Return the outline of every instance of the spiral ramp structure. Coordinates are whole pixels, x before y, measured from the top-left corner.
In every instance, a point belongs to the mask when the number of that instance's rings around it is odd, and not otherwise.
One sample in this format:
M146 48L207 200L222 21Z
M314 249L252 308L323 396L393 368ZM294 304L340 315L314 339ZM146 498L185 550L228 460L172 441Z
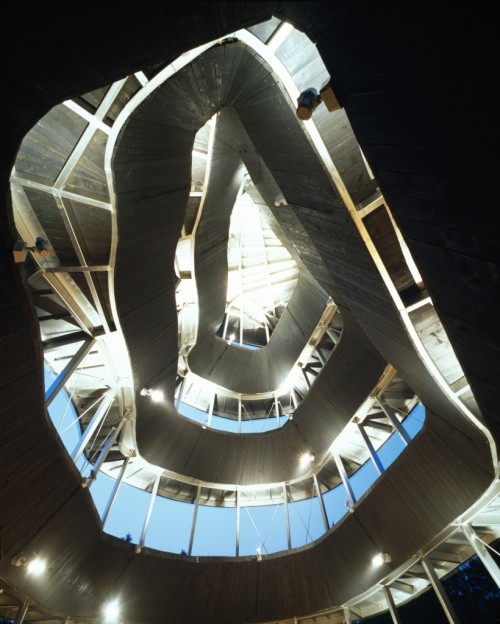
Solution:
M6 207L2 211L2 400L0 614L19 622L97 622L109 597L121 596L124 623L184 622L348 622L388 610L397 623L397 607L430 589L437 592L449 622L458 622L439 580L476 552L499 583L500 574L487 546L499 537L498 424L495 396L498 363L495 290L495 221L475 182L493 164L484 121L463 128L453 154L449 144L463 104L447 107L461 83L437 79L450 65L443 41L423 53L415 34L427 17L414 7L404 16L390 3L213 3L186 3L174 16L165 5L104 7L99 21L85 12L75 25L58 13L62 40L42 44L36 58L21 50L18 69L8 71L9 89L2 118L6 133L2 163ZM125 486L141 492L145 500L140 534L132 544L106 533L106 521ZM249 552L244 543L242 515L264 506L282 516L280 547ZM233 527L221 552L197 553L196 544L209 511L232 513ZM148 540L151 518L160 501L169 501L189 515L163 517L164 532L184 534L183 550L155 547ZM308 88L332 87L340 105L333 111L321 103L308 121L297 117L297 97ZM322 529L299 544L290 517L300 504L313 504ZM92 494L102 476L114 483L104 506L98 510ZM26 564L36 553L48 561L43 580L27 574ZM30 36L40 42L49 18L38 10L30 22ZM376 477L365 492L355 490L355 474L370 465ZM382 462L382 448L396 438L401 446L392 464ZM480 159L466 167L459 154L480 145ZM419 432L411 436L408 424L417 409L425 418ZM62 435L71 426L77 443L68 449ZM444 26L438 11L429 27L434 35ZM483 205L480 218L470 216L470 205ZM64 414L53 406L65 396ZM456 43L458 59L467 56ZM371 563L381 553L382 566Z

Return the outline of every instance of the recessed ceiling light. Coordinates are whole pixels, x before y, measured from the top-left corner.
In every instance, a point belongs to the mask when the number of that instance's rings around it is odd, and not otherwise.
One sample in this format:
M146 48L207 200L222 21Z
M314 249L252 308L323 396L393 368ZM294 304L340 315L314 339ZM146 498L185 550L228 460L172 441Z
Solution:
M27 568L28 573L37 576L41 575L45 571L46 567L46 562L42 558L36 557L29 562Z
M145 388L142 388L140 392L141 396L149 396L152 400L154 402L161 402L164 398L164 394L161 390L148 388L144 387Z
M310 464L314 461L314 457L315 456L310 453L305 453L301 456L300 460L300 464L301 466L305 466Z
M373 557L372 560L372 564L377 567L381 566L384 563L389 563L391 560L391 556L385 553L379 553Z
M113 600L108 602L103 606L103 611L105 618L106 622L114 622L118 619L120 612L120 605L118 599Z

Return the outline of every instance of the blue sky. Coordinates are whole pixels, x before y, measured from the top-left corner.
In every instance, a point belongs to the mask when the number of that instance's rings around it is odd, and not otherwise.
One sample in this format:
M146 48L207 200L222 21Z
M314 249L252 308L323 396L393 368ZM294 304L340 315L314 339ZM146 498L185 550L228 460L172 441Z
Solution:
M259 547L263 555L287 549L285 505L246 506L241 495L239 556L254 555ZM156 497L145 543L147 547L177 553L188 551L195 506L191 504ZM197 520L192 551L193 556L213 555L236 556L236 530L237 520L235 508L219 508L200 505ZM150 500L150 494L129 485L122 485L106 522L105 531L110 534L122 538L130 534L134 543L139 543ZM292 547L302 546L320 537L325 530L318 498L312 498L288 504L290 529ZM76 419L76 414L67 393L64 389L56 396L49 409L49 414L69 454L73 451L80 437L80 431ZM345 488L341 485L322 496L330 526L335 524L349 511L346 502L348 497ZM350 477L350 483L357 500L365 493L379 476L370 460ZM100 473L90 489L98 514L102 515L110 496L114 483L113 479L104 474ZM405 448L399 435L394 432L379 450L378 454L384 468L388 467ZM425 415L423 406L417 405L404 422L404 427L412 438L422 429ZM91 467L83 456L76 464L84 476L89 476ZM258 424L262 432L277 425L274 418ZM46 366L45 375L45 387L49 387L54 378ZM190 411L190 416L197 420L200 415ZM227 420L216 416L218 422ZM256 433L253 426L248 432ZM206 412L200 412L206 420Z

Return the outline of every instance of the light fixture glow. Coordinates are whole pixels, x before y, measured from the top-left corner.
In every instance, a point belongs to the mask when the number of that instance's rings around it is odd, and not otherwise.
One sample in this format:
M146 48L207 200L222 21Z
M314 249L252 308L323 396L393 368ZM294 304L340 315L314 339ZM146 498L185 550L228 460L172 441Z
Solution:
M385 553L379 553L372 558L372 563L375 567L379 567L384 563L389 563L391 560L391 556Z
M103 611L106 622L116 622L119 616L120 612L120 605L118 599L113 600L108 602L103 606Z
M164 396L163 392L160 390L152 390L150 394L150 396L153 402L160 402L163 400Z
M310 453L305 453L301 456L300 461L300 465L302 466L306 466L310 464L314 461L314 457L315 456Z
M37 576L41 575L45 571L46 567L46 563L42 558L36 557L30 561L27 567L28 573Z
M145 388L142 388L140 392L141 396L149 396L152 400L154 402L160 402L164 399L164 395L162 391L157 389L152 389L144 387Z

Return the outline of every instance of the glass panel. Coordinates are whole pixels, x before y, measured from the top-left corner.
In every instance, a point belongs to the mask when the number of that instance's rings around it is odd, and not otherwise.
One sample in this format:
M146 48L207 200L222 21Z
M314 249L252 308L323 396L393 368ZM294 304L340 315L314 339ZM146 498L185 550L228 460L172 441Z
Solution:
M178 412L182 415L201 424L202 424L206 421L208 416L207 412L205 412L180 401Z
M418 403L408 415L403 422L403 426L410 436L413 438L417 435L422 428L424 424L425 418L425 409L423 405L419 404Z
M278 428L277 421L275 416L269 416L271 417L249 420L243 420L242 422L241 433L245 434L254 433L262 433L268 431L274 430ZM280 427L281 425L281 419L280 421Z
M288 504L289 513L292 547L295 548L311 542L321 536L325 531L318 500L315 496L309 499L293 502Z
M323 498L329 522L331 526L339 522L342 517L348 513L348 508L346 505L346 501L348 501L348 496L342 483L328 492L323 494Z
M149 527L145 542L145 546L164 551L182 554L187 554L188 550L195 505L190 503L185 503L168 499L161 497L157 497L153 509Z
M80 438L80 430L76 420L77 416L73 405L65 388L62 388L55 397L48 408L48 412L54 426L58 432L61 439L67 451L71 454L74 450ZM45 389L48 389L56 378L56 375L45 365L44 373Z
M212 507L199 505L192 554L197 555L235 556L236 552L236 509L233 507Z
M362 496L377 479L379 474L370 458L365 464L358 469L354 474L350 476L349 480L354 493L355 499L359 500Z
M380 448L379 447L378 453L381 463L386 470L406 447L398 433L394 432Z
M259 548L263 555L287 549L286 527L285 520L285 505L245 506L242 504L240 512L240 555L256 555Z
M151 497L151 494L142 490L126 484L122 484L118 491L116 498L107 519L104 532L137 544L140 540Z
M93 501L100 516L102 515L110 497L115 481L115 480L103 473L99 472L95 481L90 487L90 491Z
M214 429L228 432L233 433L238 433L238 421L228 418L213 415L211 423L211 427Z

